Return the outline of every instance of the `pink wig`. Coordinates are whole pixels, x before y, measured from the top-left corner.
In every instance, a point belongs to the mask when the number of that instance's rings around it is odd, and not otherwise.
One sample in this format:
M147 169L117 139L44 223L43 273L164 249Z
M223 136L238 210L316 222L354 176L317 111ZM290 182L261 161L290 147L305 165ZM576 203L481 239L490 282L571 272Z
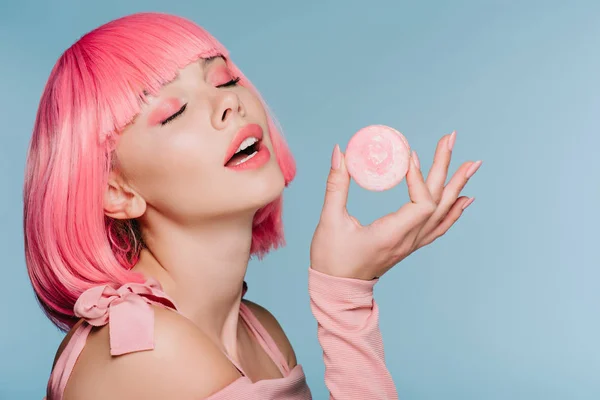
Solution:
M227 50L202 28L183 18L157 13L140 13L114 20L85 35L64 52L54 67L41 97L27 160L24 190L24 227L25 253L29 276L38 299L47 315L60 329L67 330L77 321L72 309L80 294L90 287L101 284L120 285L129 282L141 282L143 278L129 270L135 263L141 247L135 221L117 221L104 216L103 197L111 167L112 155L120 133L138 114L146 93L154 94L166 83L174 79L178 70L200 58L222 55L234 75L241 78L239 84L258 92L229 59ZM284 242L281 216L282 202L280 198L257 212L254 221L251 253L260 257ZM269 116L269 129L277 159L287 184L295 177L295 162L273 118Z

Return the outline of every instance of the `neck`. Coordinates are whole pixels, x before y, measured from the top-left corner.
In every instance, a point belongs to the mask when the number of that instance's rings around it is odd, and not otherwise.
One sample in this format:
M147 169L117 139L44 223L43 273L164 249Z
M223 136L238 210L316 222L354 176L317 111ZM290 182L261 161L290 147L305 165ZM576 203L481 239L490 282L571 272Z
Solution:
M146 245L134 270L159 281L167 295L174 299L180 313L193 322L218 345L231 355L235 355L238 331L239 310L242 294L243 282L249 260L252 235L252 218L212 221L202 226L184 227L163 221L153 224L145 222L144 237Z

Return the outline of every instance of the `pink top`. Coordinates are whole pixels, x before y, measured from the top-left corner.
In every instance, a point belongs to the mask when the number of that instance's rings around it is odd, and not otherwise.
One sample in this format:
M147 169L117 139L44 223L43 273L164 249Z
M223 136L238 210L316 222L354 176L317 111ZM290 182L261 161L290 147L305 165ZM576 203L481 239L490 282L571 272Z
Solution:
M383 345L378 325L378 308L373 299L373 288L377 280L367 281L334 277L309 269L309 289L312 311L318 323L318 338L323 350L325 365L325 381L330 393L330 400L360 399L389 400L398 398L393 381L385 365ZM102 326L110 322L109 333L111 354L115 356L153 348L154 313L151 304L159 305L175 309L173 301L163 292L156 281L149 280L144 284L128 284L116 289L106 286L95 287L83 293L75 305L75 313L85 320L75 331L56 363L48 383L48 400L61 400L70 375L93 326ZM301 364L291 369L272 338L246 305L241 302L240 315L260 344L282 372L283 378L258 381L253 383L235 363L242 376L205 400L234 400L238 399L255 400L308 400L312 399Z

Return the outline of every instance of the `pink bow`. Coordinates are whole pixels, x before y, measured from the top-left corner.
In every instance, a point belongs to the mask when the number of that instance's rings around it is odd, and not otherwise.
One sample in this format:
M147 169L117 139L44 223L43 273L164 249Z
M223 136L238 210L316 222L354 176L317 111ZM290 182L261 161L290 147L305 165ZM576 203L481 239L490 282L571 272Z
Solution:
M128 283L117 289L107 285L93 287L81 294L74 307L75 315L86 320L89 324L97 327L105 325L110 321L109 330L111 356L115 356L137 351L149 350L154 348L154 313L151 303L159 303L172 308L176 308L173 301L162 292L159 283L150 278L145 284L135 283Z

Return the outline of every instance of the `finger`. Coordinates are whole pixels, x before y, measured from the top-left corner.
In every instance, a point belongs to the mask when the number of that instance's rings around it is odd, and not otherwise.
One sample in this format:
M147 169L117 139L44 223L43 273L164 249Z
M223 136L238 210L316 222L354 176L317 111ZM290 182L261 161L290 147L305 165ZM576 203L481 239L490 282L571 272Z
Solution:
M481 163L466 162L458 169L444 189L441 199L434 213L424 226L422 232L426 234L438 226L441 221L446 215L455 202L468 181L467 176L471 176L470 171L475 165L475 171Z
M419 240L418 247L422 247L427 245L446 233L457 221L468 206L472 204L475 199L474 197L470 198L466 196L463 196L455 201L450 210L439 224L434 229Z
M456 130L452 134L443 136L438 143L435 154L433 164L428 174L426 182L433 199L436 203L440 202L444 188L445 183L447 178L448 170L450 164L452 151L456 137Z
M432 198L428 188L424 181L422 173L420 169L420 163L416 151L413 151L411 157L407 174L406 179L409 195L411 202L416 204L423 203L427 204L432 202Z
M441 200L438 206L438 209L442 217L447 213L450 208L455 202L471 177L475 174L482 164L481 160L474 162L466 162L458 169L444 189Z
M398 210L377 221L375 225L383 225L382 228L386 233L395 237L403 237L415 229L420 230L422 225L426 222L435 210L436 206L432 199L419 168L419 161L418 156L414 150L409 161L409 167L406 178L409 195L411 202L405 204Z
M322 219L338 218L345 215L348 193L350 182L350 176L345 165L344 156L337 144L332 155L330 172L327 181L325 198L322 213Z

